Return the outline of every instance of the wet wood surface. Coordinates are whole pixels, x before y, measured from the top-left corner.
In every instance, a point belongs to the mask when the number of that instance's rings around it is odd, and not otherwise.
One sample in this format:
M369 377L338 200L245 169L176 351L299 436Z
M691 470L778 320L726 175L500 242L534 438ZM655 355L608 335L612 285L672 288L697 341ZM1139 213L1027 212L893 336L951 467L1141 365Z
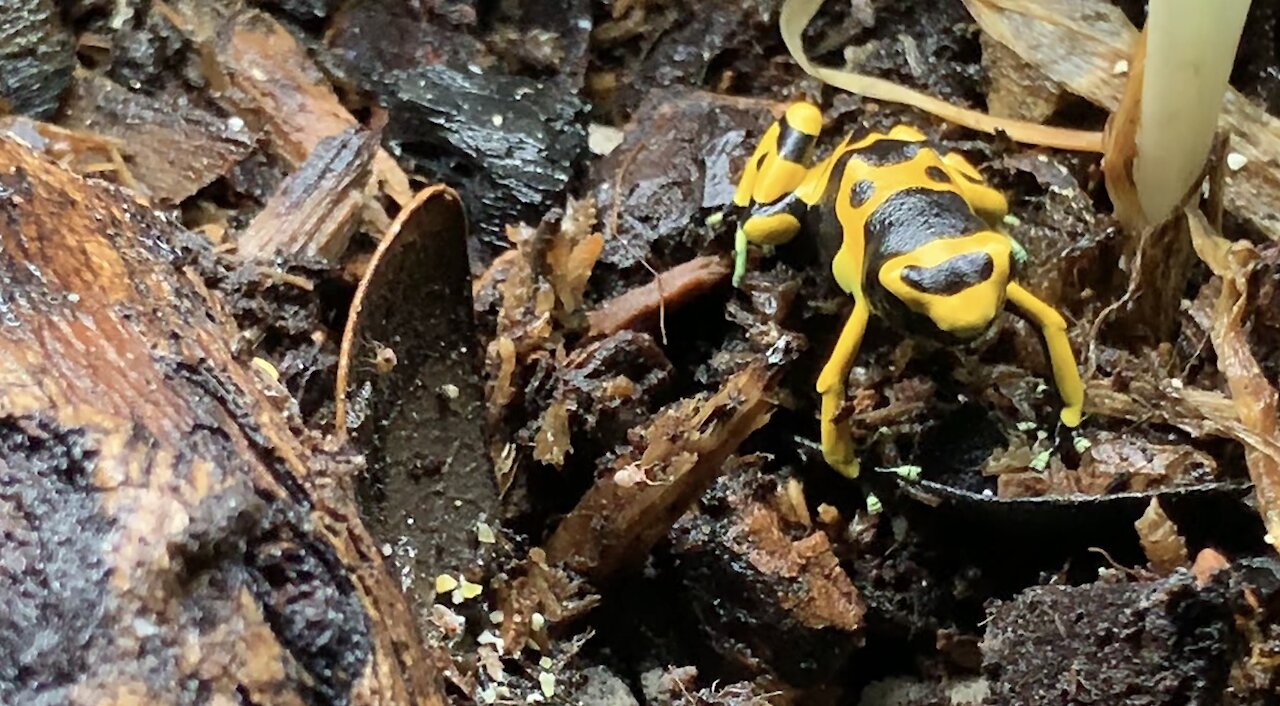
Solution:
M207 243L140 207L120 190L74 176L15 141L0 138L0 532L5 546L0 555L0 703L189 703L199 694L204 703L442 704L443 698L403 602L355 511L351 488L352 465L298 435L281 402L288 393L229 352L235 328L203 285L197 269L210 256Z

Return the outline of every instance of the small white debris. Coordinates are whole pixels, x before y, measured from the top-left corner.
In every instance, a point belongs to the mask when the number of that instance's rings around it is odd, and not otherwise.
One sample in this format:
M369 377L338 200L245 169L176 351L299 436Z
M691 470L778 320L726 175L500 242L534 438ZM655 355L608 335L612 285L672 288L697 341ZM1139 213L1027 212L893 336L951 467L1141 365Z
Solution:
M491 117L491 122L494 127L501 127L504 122L504 117L500 114L496 114Z
M1230 152L1226 158L1226 164L1231 171L1238 171L1244 167L1247 164L1248 160L1244 155L1237 152Z
M1182 380L1178 378L1172 378L1168 381L1170 386L1170 387L1176 390L1181 390L1184 388L1184 384Z
M588 126L588 147L591 153L600 156L606 156L616 149L623 142L624 136L623 131L615 127L593 123Z
M479 522L477 525L477 538L479 542L487 544L492 544L496 542L496 537L492 528L487 524L483 522Z
M540 612L532 613L530 625L533 631L537 632L542 630L545 624L545 618Z
M484 630L477 639L477 642L481 645L490 645L496 647L501 652L505 645L501 637L491 630Z
M501 624L504 620L505 616L502 610L496 610L489 613L488 617L491 622L495 624Z
M1129 69L1129 62L1124 59L1119 59L1113 66L1112 70L1114 75L1119 75L1127 73Z
M496 703L497 697L496 689L491 686L484 688L477 692L478 699L481 703L488 704Z
M73 292L67 295L67 301L74 303L78 303L80 300L80 294Z
M1015 425L1018 430L1024 432L1033 430L1037 428L1036 422L1032 421L1020 421Z
M408 525L412 525L416 522L415 521L413 517L408 517L406 520L406 524Z
M392 556L393 552L393 546L389 543L384 543L382 546L381 551L384 557L388 557Z
M555 692L555 678L553 674L544 671L539 674L539 682L543 695L549 698L553 696Z
M440 392L446 397L451 400L454 400L458 398L460 394L460 389L455 385L450 383L446 383L440 386Z
M232 116L227 121L227 126L229 130L236 132L244 130L246 125L243 119L237 116Z
M544 702L545 698L542 694L534 692L536 693L531 693L526 697L525 702L530 704L535 703L539 703Z
M547 670L551 669L553 665L553 662L550 657L546 656L542 656L539 661L539 665L542 669Z

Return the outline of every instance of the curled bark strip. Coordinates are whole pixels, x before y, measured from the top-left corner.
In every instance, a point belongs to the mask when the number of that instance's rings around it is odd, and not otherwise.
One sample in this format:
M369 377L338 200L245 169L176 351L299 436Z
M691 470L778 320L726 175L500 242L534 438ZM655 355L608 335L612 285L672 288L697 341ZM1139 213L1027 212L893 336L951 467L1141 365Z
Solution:
M496 521L498 492L484 427L484 392L480 368L480 347L475 334L466 241L467 225L457 194L445 186L433 186L420 193L398 217L372 257L353 302L342 341L338 377L338 435L352 434L366 458L367 468L359 483L360 504L370 530L384 545L407 549L393 557L421 616L428 615L435 596L432 579L442 573L453 575L476 565L478 523Z
M324 460L299 440L274 400L288 394L234 359L228 343L236 331L201 281L183 265L206 252L207 242L162 220L116 189L82 180L12 140L0 138L0 531L6 539L0 562L0 596L7 618L0 625L0 703L184 703L195 692L224 703L443 704L434 672L406 615L403 601L355 512L345 469L326 474Z

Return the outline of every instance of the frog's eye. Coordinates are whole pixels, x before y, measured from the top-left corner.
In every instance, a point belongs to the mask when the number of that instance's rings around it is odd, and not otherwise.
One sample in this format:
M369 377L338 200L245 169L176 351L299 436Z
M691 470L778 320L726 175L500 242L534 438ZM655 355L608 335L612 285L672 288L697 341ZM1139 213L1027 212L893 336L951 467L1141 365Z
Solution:
M907 286L920 293L936 296L947 296L956 294L990 279L994 271L994 262L991 256L986 252L979 251L955 256L933 266L927 267L908 265L902 268L900 277Z

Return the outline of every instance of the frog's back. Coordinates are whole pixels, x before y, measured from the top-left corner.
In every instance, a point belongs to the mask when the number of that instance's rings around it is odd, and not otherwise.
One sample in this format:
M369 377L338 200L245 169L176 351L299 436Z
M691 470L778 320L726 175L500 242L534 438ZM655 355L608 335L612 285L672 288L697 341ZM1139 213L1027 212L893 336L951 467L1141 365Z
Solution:
M868 272L876 271L872 255L905 252L940 237L960 237L984 226L990 218L1003 216L1006 206L1003 196L984 183L979 173L957 153L947 153L927 141L922 133L908 126L896 126L888 134L874 133L856 141L845 140L827 159L812 168L805 200L812 204L809 229L818 236L824 259L831 262L833 276L844 291L859 297ZM881 225L869 229L874 219Z

